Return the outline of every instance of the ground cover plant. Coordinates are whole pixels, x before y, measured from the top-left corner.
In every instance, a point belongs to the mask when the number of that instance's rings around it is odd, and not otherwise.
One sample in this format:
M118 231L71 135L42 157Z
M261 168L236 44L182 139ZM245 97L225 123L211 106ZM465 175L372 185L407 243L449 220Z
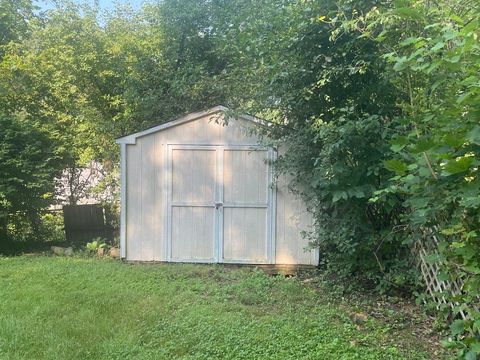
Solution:
M418 330L425 327L425 319L416 312L393 311L390 305L373 306L377 312L369 311L359 298L354 301L343 301L313 282L280 276L272 277L260 271L213 266L176 264L163 265L127 264L116 261L90 258L40 257L22 257L0 258L0 359L174 359L417 359L446 358L435 344L436 340Z

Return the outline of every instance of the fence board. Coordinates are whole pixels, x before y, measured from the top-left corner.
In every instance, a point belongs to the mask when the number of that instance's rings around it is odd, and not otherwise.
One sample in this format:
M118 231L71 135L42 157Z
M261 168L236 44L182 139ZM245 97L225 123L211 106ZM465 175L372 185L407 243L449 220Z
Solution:
M111 241L113 237L112 230L105 220L105 212L102 206L97 204L90 204L86 205L67 205L63 206L64 223L65 227L66 240L75 243L85 243L97 237L105 238L107 241Z

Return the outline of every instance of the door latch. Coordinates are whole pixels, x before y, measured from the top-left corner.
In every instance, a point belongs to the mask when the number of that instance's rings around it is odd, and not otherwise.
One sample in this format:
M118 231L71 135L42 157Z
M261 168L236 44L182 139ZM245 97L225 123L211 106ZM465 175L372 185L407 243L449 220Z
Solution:
M222 206L223 206L223 203L221 202L215 202L215 208L218 209Z

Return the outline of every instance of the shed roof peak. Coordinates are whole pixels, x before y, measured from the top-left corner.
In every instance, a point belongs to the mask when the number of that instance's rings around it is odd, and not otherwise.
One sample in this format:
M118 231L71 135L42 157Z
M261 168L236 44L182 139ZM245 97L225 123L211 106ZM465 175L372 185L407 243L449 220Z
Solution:
M153 126L147 129L131 134L120 137L116 139L116 144L135 144L137 138L161 131L166 129L186 123L211 115L218 113L227 113L232 112L232 110L222 105L218 105L209 109L197 112L190 113L186 115L176 118L173 120ZM259 124L265 124L265 121L250 115L240 115L237 117Z

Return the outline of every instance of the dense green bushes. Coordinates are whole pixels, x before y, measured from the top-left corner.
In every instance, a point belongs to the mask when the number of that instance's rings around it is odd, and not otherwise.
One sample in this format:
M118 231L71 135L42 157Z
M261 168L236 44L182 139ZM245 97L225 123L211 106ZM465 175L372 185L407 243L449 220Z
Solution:
M399 102L403 113L398 117L400 122L391 142L391 148L395 154L392 159L385 162L385 166L394 173L390 185L378 191L372 202L395 193L404 198L405 211L400 219L412 235L420 236L428 226L441 241L439 258L431 260L440 263L444 272L439 275L444 280L459 280L463 285L460 294L442 294L458 304L453 310L454 317L462 310L467 316L467 320L458 319L453 323L452 332L458 342L452 341L449 345L458 347L462 355L469 359L475 359L480 352L478 337L480 330L480 244L479 233L480 179L478 175L480 148L480 52L479 31L480 9L478 3L468 5L457 1L426 4L421 1L410 1L385 9L375 10L348 23L357 31L381 44L383 50L381 54L392 65L387 69L392 75L392 83L401 91L405 91L404 100Z
M480 181L478 173L480 142L479 133L480 75L479 6L466 5L461 2L444 2L433 5L422 2L409 1L369 11L343 22L343 30L349 33L353 31L379 44L379 55L391 64L385 70L398 92L397 104L403 110L396 118L397 125L390 140L391 150L395 153L390 160L384 162L386 168L394 173L389 186L379 187L371 201L376 204L394 196L404 200L400 221L411 240L421 237L426 227L435 230L432 234L440 238L439 258L431 258L442 266L441 280L459 281L463 285L460 294L441 294L459 305L452 310L455 318L461 311L467 315L467 320L457 319L452 326L453 341L447 342L448 346L458 347L462 356L473 360L480 352L478 337L480 326L479 320L480 290L480 249L479 232Z
M54 184L53 179L61 170L61 164L54 148L55 142L47 131L28 119L25 114L3 114L0 109L0 235L0 247L7 237L21 238L28 234L40 232L41 222L40 211L51 202L54 192Z
M389 185L390 173L383 163L393 155L389 142L395 135L402 109L397 104L403 93L390 81L387 61L381 56L382 46L375 41L345 28L340 16L356 16L353 8L333 1L320 3L311 1L306 8L303 3L291 2L282 10L287 23L272 24L279 32L275 38L254 36L265 26L262 20L252 20L244 31L251 34L249 46L255 50L253 57L268 60L269 64L259 70L253 64L249 70L256 73L264 87L253 96L255 102L250 109L280 124L270 129L266 135L288 146L289 151L278 158L277 171L289 173L293 180L291 186L301 193L310 206L315 218L315 232L311 234L312 246L319 246L322 266L332 273L346 277L356 276L384 291L392 290L411 291L417 284L418 274L411 270L409 245L406 240L409 236L401 222L404 205L402 195L391 194L376 202L370 201L376 191ZM369 11L372 5L362 1L363 11ZM268 57L265 53L282 55Z

